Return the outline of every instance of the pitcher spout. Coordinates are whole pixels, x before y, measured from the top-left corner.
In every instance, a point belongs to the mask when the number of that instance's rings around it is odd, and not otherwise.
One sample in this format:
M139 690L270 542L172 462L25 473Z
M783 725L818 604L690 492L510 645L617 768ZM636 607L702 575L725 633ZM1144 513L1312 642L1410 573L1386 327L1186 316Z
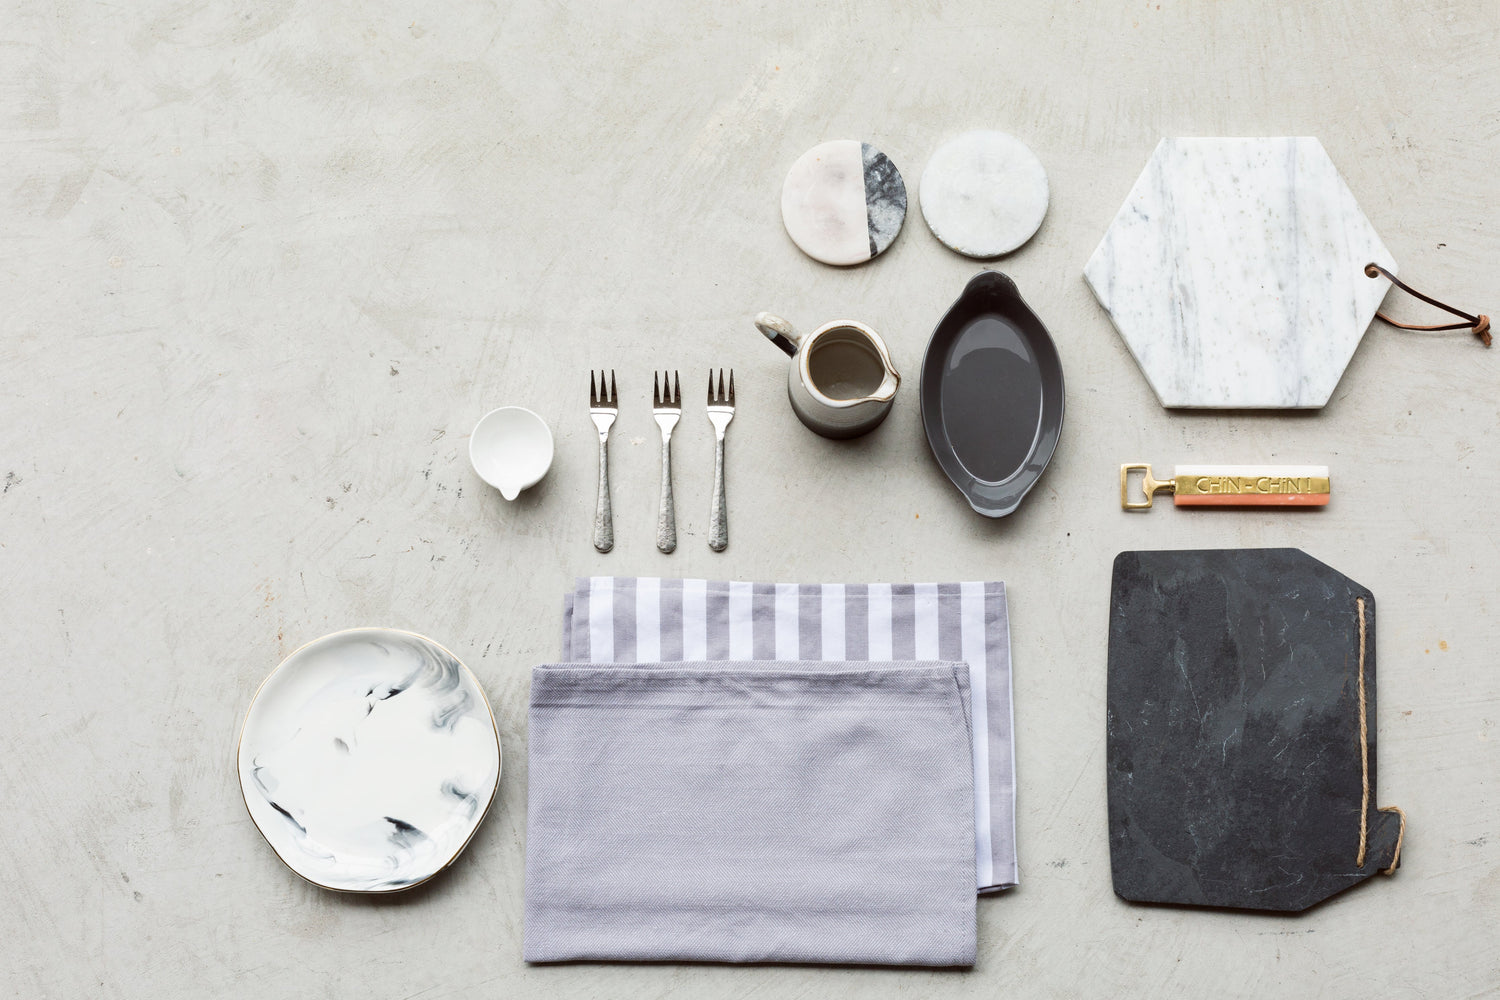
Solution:
M887 402L894 399L900 384L900 374L887 362L884 378L873 394L867 399L877 402Z

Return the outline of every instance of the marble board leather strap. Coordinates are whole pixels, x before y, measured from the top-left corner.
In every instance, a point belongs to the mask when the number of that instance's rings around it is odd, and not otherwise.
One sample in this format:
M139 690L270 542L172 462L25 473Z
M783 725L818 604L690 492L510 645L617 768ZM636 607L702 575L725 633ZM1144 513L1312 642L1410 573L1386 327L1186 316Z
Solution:
M1108 780L1111 859L1115 892L1130 901L1281 911L1301 911L1396 864L1403 820L1376 807L1375 601L1370 591L1298 549L1123 551L1114 561L1108 651ZM1368 848L1360 865L1362 809ZM1366 630L1361 658L1360 615Z

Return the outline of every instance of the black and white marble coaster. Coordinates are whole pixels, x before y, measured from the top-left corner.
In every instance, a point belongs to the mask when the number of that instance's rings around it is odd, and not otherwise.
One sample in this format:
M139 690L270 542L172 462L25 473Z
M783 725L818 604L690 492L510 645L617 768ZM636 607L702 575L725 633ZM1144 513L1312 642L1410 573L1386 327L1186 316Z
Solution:
M937 148L921 176L919 198L923 218L935 236L948 247L969 257L990 258L1012 252L1030 239L1041 225L1049 204L1049 184L1041 161L1024 143L1004 131L978 130L961 134Z
M891 244L903 225L907 206L905 183L892 161L874 146L855 140L833 140L814 147L801 156L788 172L782 191L782 217L788 234L801 250L814 259L824 263L847 266L862 263L880 254Z

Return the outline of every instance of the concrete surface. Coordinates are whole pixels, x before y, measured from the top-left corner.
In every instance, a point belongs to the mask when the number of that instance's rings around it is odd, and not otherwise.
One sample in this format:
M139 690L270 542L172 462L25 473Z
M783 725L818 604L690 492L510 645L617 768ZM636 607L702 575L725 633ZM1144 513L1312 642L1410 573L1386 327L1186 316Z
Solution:
M1497 313L1500 86L1496 2L1402 4L773 2L740 4L375 3L9 0L0 21L0 547L7 694L0 701L0 990L14 996L752 996L1479 996L1500 985L1500 674L1496 668L1496 378L1500 357L1464 335L1429 338L1373 327L1326 410L1312 415L1164 413L1081 279L1083 265L1161 135L1318 135L1410 280L1454 302ZM980 904L980 961L972 973L661 966L525 968L520 957L528 667L557 653L559 598L573 576L601 572L771 580L1006 579L1013 605L1022 887ZM1403 869L1296 919L1132 907L1111 895L1105 832L1104 663L1109 562L1124 547L1299 545L1372 588L1380 600L1379 800L1410 815ZM1009 129L1029 143L1050 171L1053 205L1036 239L1002 263L1056 335L1069 379L1068 420L1053 468L1017 515L995 524L972 515L926 452L910 381L885 427L858 443L825 443L797 425L783 399L783 361L749 323L770 308L805 326L846 314L880 329L913 380L930 328L978 265L942 248L913 213L892 249L868 266L838 271L806 260L781 231L777 192L786 168L810 144L845 135L876 142L914 182L942 139L976 126ZM332 895L302 884L278 862L246 816L231 763L242 716L261 678L302 641L358 623L410 627L450 645L485 683L501 724L507 765L495 809L454 870L406 897L373 900ZM1336 481L1334 506L1316 514L1118 510L1115 468L1123 460L1327 462ZM678 367L691 387L710 364L735 367L742 409L730 432L730 551L706 547L712 435L691 412L676 437L681 549L665 558L652 547L658 462L647 389L652 366ZM479 414L505 402L537 408L556 430L558 461L543 484L509 506L468 468L465 437ZM626 403L614 447L617 550L602 558L589 545L596 462L583 385L588 365L615 367Z

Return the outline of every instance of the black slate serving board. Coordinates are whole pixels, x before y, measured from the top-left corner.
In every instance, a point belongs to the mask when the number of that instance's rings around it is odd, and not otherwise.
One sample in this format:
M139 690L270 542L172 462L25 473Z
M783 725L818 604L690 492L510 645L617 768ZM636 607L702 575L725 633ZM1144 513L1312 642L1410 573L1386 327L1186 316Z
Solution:
M1377 808L1375 797L1375 603L1370 591L1298 549L1122 552L1114 562L1108 660L1108 774L1110 841L1115 892L1130 901L1282 911L1301 911L1394 865L1402 819ZM1363 787L1359 700L1359 598L1364 598L1365 637L1364 676L1368 758L1367 850L1363 866L1357 865Z

